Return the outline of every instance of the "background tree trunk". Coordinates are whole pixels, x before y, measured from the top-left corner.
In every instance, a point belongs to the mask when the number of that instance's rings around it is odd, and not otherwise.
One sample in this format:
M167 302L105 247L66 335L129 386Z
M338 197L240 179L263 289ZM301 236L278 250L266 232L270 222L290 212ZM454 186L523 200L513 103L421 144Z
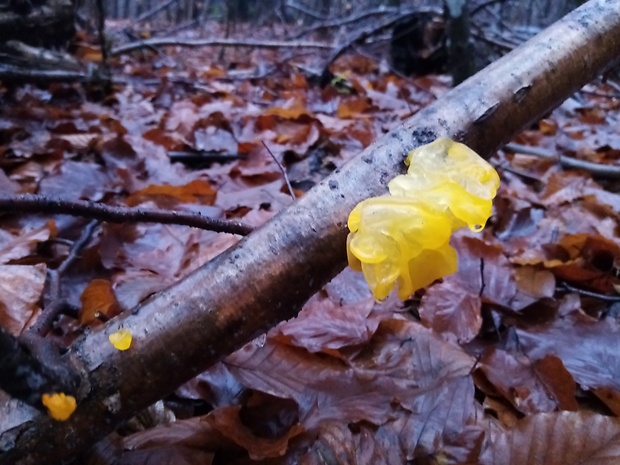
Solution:
M71 0L41 0L37 1L16 0L5 3L0 3L0 44L12 40L17 40L33 46L57 46L66 45L73 37L75 33L75 10Z
M140 306L77 340L66 355L83 373L78 409L67 422L57 422L24 406L13 404L12 414L22 423L0 434L0 465L55 463L74 457L111 431L122 421L154 402L280 321L294 317L303 303L345 266L346 216L358 202L368 197L385 193L387 181L404 170L403 160L407 152L440 136L447 136L465 143L486 157L519 130L551 109L618 59L617 52L620 48L620 1L593 0L532 40L468 80L376 142L264 226L172 287L158 294ZM108 342L108 335L121 327L132 332L134 340L131 350L117 352Z

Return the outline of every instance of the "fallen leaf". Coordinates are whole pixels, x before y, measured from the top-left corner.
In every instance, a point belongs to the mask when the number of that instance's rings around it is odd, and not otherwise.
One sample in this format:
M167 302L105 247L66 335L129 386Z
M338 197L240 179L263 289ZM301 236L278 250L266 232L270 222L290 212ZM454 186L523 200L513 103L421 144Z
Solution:
M20 335L27 325L40 310L38 304L41 297L46 279L46 266L42 264L32 266L18 265L0 265L0 324L15 336Z
M559 412L553 413L539 414L527 417L519 422L516 427L507 430L491 438L481 457L480 465L520 465L524 464L533 465L609 464L617 463L620 459L620 420L587 412Z
M85 325L97 319L104 318L110 319L120 313L120 308L110 281L103 279L93 279L87 286L82 293L80 298L81 302L81 306L79 314L80 324Z
M154 201L162 208L173 208L174 204L182 203L206 205L213 205L216 195L216 193L209 183L203 180L194 180L187 184L179 186L165 185L151 185L132 194L124 202L129 206L136 206L148 200Z

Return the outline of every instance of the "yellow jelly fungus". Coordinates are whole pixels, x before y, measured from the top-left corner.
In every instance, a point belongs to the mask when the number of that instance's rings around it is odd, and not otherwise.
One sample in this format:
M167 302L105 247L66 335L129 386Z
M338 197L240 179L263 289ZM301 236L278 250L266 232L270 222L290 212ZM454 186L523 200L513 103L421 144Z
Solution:
M42 402L45 407L47 407L49 414L54 420L64 421L68 419L76 409L76 400L73 396L62 393L55 393L51 394L42 394Z
M120 329L114 332L109 335L109 340L112 344L117 350L122 351L129 349L132 341L132 335L130 331L121 327Z
M385 298L397 283L400 299L406 299L415 291L428 285L437 279L455 272L457 268L457 258L455 250L448 243L454 230L467 226L474 231L481 231L492 212L492 201L499 186L499 177L493 167L466 146L442 137L430 144L419 147L408 155L405 163L409 166L407 174L395 177L388 185L390 195L367 199L356 206L349 216L348 223L350 233L347 242L347 252L349 264L355 271L362 271L376 299Z

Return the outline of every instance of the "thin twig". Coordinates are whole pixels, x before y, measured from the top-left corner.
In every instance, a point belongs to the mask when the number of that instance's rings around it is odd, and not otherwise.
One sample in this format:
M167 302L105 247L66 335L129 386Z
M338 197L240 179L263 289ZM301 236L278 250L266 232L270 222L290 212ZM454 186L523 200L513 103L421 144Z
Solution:
M64 306L61 296L61 289L60 282L62 277L79 256L80 253L90 240L95 230L100 223L98 220L93 220L85 227L80 236L72 245L69 250L69 253L57 269L48 269L47 276L47 289L44 301L44 306L43 311L29 331L36 333L43 337L50 330L55 319L61 312Z
M333 48L332 45L326 43L309 41L279 41L269 40L263 41L235 39L182 39L171 37L165 38L155 38L129 43L112 49L110 56L116 56L128 53L139 49L166 46L193 47L207 47L211 46L232 47L274 48L312 48L329 50Z
M484 9L496 3L502 3L506 1L507 0L490 0L488 1L483 3L474 8L470 13L470 16L474 16L479 12Z
M70 249L68 255L57 269L59 275L63 275L78 257L80 253L88 243L94 232L100 223L98 220L94 220L87 224L79 238L74 243Z
M326 16L318 14L318 13L311 9L293 2L287 0L285 6L296 10L300 12L317 20L324 21L328 19Z
M402 10L398 8L377 8L356 13L343 17L325 21L316 25L310 27L303 30L294 36L295 39L319 30L340 27L349 24L357 22L372 16L382 16L390 14L398 14L402 16L405 16L417 13L427 13L441 15L441 10L436 8L422 8Z
M576 159L565 155L557 155L550 151L537 147L528 146L514 143L509 143L503 148L511 152L525 154L547 159L557 160L563 168L579 169L588 172L594 177L613 179L620 179L620 166L612 165L600 164L583 160Z
M265 148L271 156L278 166L282 173L286 184L290 194L294 202L296 200L296 196L295 195L294 190L290 182L287 174L285 169L272 152L264 141L262 141L262 143Z
M586 296L609 302L620 302L620 296L611 296L595 292L589 291L572 286L566 283L562 283L560 287L563 291L564 290L577 293L577 294Z
M181 225L219 232L242 235L247 235L252 232L253 228L240 222L206 217L198 213L113 206L87 201L75 201L59 198L51 198L43 196L30 194L9 196L0 196L0 211L14 214L19 213L30 213L63 214L116 223L123 223L140 222Z
M376 34L393 25L403 17L403 15L397 14L398 15L389 16L382 21L364 28L356 32L345 39L342 44L333 50L328 58L324 62L321 70L317 74L324 80L329 74L329 68L333 62L334 62L353 46L364 41L370 36Z
M170 6L178 0L168 0L148 10L137 17L135 21L136 23L140 23L149 19Z

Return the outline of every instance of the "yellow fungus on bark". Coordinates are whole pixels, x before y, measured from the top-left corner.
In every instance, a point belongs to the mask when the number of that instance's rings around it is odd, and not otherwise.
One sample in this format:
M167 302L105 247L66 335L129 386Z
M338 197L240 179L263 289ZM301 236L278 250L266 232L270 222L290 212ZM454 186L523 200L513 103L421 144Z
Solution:
M49 415L55 420L64 421L68 419L76 409L76 400L73 396L62 393L56 393L48 394L46 393L42 395L42 402L45 407L47 407Z
M388 185L389 195L367 199L356 206L349 216L348 225L350 232L347 242L347 252L349 264L355 271L362 271L376 299L385 298L397 284L400 299L406 299L415 291L428 285L437 279L455 272L457 268L457 252L448 244L454 230L467 226L474 231L481 231L492 212L492 201L499 186L499 177L494 168L465 145L441 137L434 142L413 150L408 156L405 163L409 166L407 174L395 177Z
M127 350L131 346L132 340L132 335L130 331L124 328L120 328L120 329L114 332L109 335L109 340L112 345L119 351L123 351Z

